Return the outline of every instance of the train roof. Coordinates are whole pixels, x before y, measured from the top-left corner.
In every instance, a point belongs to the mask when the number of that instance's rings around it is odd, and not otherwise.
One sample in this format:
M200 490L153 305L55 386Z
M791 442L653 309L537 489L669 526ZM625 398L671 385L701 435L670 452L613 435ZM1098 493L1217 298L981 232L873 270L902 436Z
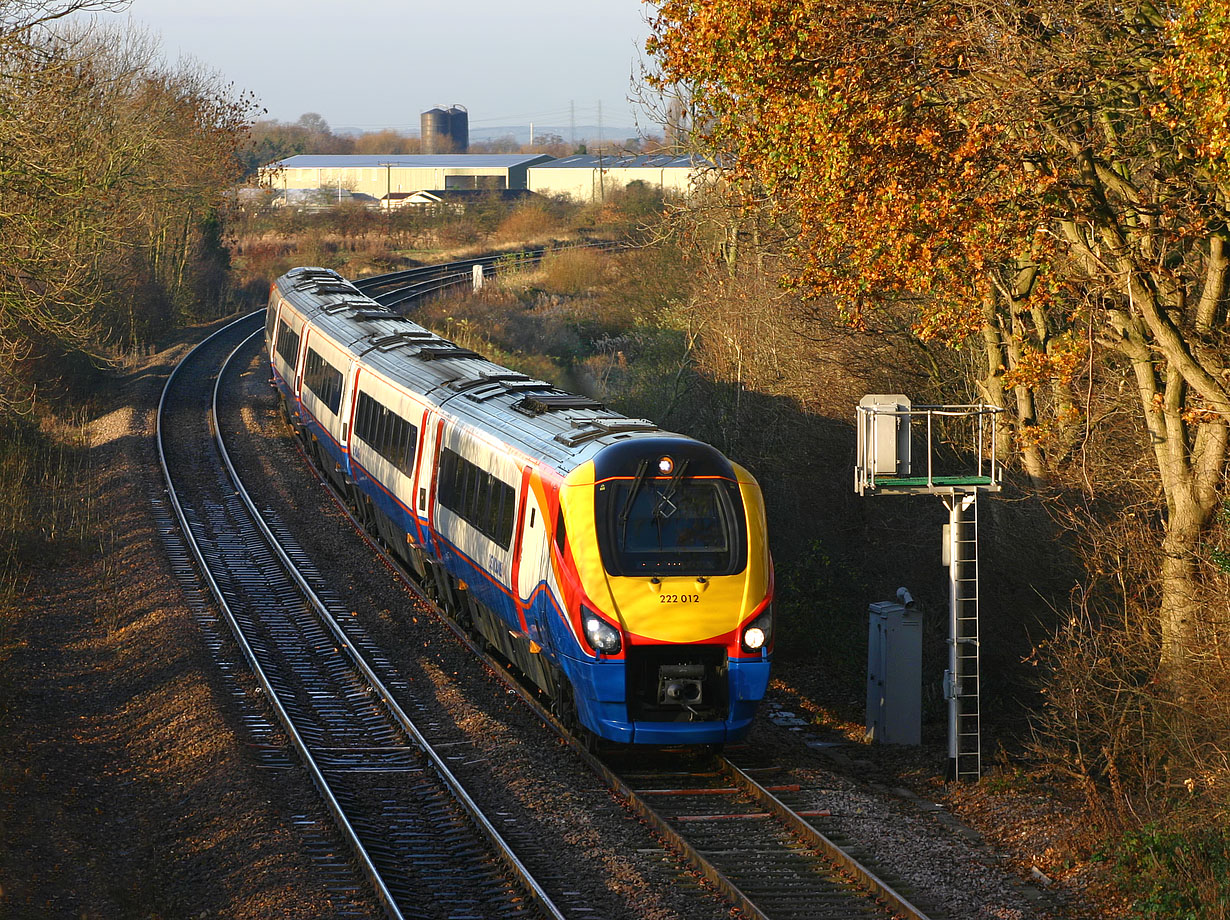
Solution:
M331 270L305 267L293 269L275 282L285 298L321 331L362 360L364 364L392 382L422 396L474 427L552 465L564 475L607 446L636 438L653 437L684 438L645 419L633 419L608 410L596 400L565 391L546 382L509 369L461 347L360 293L354 286Z

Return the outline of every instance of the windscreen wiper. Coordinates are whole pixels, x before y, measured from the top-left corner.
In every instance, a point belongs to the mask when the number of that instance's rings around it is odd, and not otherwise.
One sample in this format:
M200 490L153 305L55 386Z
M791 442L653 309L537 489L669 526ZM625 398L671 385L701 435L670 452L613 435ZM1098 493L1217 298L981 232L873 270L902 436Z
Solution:
M648 471L649 459L641 459L635 477L622 507L619 517L619 521L621 526L620 539L621 546L626 544L626 530L628 519L636 497L644 482Z
M677 468L665 491L661 493L651 513L652 518L656 520L670 515L663 515L662 511L665 505L669 504L671 499L677 490L683 478L690 463L690 459L683 461Z

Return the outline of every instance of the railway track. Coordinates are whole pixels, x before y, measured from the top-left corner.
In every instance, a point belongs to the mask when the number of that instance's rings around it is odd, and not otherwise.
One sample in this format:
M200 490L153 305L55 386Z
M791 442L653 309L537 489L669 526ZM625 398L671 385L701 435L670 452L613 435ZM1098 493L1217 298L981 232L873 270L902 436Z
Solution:
M825 831L826 809L815 804L822 792L789 783L773 785L774 765L754 763L747 751L712 759L697 769L681 769L678 756L655 769L622 769L617 754L605 761L592 755L554 720L532 691L518 684L505 667L467 639L472 649L573 748L577 756L685 862L703 877L745 916L778 920L870 917L943 918L935 904L927 915L884 879L889 873L865 862L850 841L835 841ZM338 688L320 711L316 702L327 693L310 679L297 676L269 681L269 696L288 695L288 723L302 709L317 713L306 720L324 731L287 730L305 737L299 748L339 825L345 830L380 900L392 916L437 916L401 912L401 903L414 903L414 891L434 890L439 880L428 874L405 873L394 867L427 858L412 855L419 842L398 834L386 794L390 785L412 786L441 769L415 753L429 742L384 716L408 691L404 683L353 684L352 665L341 665L339 649L364 648L385 675L392 667L350 624L330 627L314 613L315 625L266 627L265 637L250 645L284 647L290 670L269 666L274 673L297 675L298 659L315 659ZM476 916L594 916L590 907L563 899L558 909L544 890L524 898L517 883L510 882L509 855L492 875L490 852L473 863L488 873L480 888L501 890L495 902L477 902L474 894L457 894L451 917L461 903ZM217 546L240 546L249 555L269 539L233 533L229 506L238 503L232 470L213 490L186 490L184 520L211 519L199 554L208 563ZM305 556L291 548L292 567L309 570L292 589L295 576L250 576L227 573L214 589L225 598L231 584L257 584L250 606L311 607L309 582L324 583ZM381 801L368 817L350 819L358 802ZM445 836L476 819L452 816L445 823ZM167 413L206 417L206 411L186 404ZM428 604L417 585L385 554L385 559ZM293 542L283 528L274 521L275 542ZM265 670L255 652L244 650L255 670ZM464 267L437 277L470 277ZM439 615L464 639L464 632L437 608ZM423 277L408 278L421 296ZM328 791L330 781L345 784L341 793ZM438 744L465 743L446 740L433 725ZM473 833L464 857L474 859ZM344 499L335 495L335 502L349 515ZM425 793L431 803L439 801L437 792ZM401 805L397 815L421 805ZM238 621L233 628L242 633L249 627ZM197 454L211 453L197 444ZM569 892L566 882L555 890Z
M653 812L651 819L747 916L772 920L819 920L849 917L892 917L941 920L943 912L925 913L882 875L883 869L873 868L854 840L840 838L825 826L834 816L825 804L826 790L793 782L783 769L745 748L695 769L623 767L618 756L601 768L612 771L611 783L633 798L641 812Z
M621 248L626 244L610 241L580 243L551 249L542 247L495 255L490 255L436 265L419 266L411 269L372 276L351 282L357 289L382 305L395 309L403 309L415 300L429 294L438 294L454 288L472 284L476 274L475 269L480 268L484 277L497 276L502 272L526 269L538 265L548 253L561 251L568 248L582 248L593 251L606 251Z
M480 642L470 641L449 615L424 595L409 574L402 572L408 586L423 598L519 696L576 749L592 770L675 850L747 916L769 920L822 920L829 917L898 917L939 920L943 912L926 913L882 877L888 873L870 867L850 842L831 839L820 825L829 817L826 809L804 805L797 810L752 777L751 772L773 773L773 765L749 764L747 772L727 758L715 758L711 769L677 773L677 762L663 771L626 773L596 757L566 731L540 701L535 691L516 682L503 661L493 658ZM396 292L396 285L409 285L405 299L386 292L386 302L404 304L430 290L431 278L414 271L375 278L381 288ZM476 259L454 268L444 267L435 277L465 280ZM361 534L363 529L342 497L331 489L338 504ZM389 566L401 572L395 560L373 544ZM788 784L782 792L798 795L802 788ZM540 260L541 251L530 255ZM363 285L370 292L376 285Z
M286 736L304 764L381 905L390 917L565 917L538 881L531 877L493 824L451 774L444 757L429 742L335 621L345 613L309 587L308 560L260 518L234 475L215 419L219 368L242 340L261 328L259 315L232 324L194 350L169 379L159 408L159 449L170 497L192 552ZM396 696L411 706L402 687Z

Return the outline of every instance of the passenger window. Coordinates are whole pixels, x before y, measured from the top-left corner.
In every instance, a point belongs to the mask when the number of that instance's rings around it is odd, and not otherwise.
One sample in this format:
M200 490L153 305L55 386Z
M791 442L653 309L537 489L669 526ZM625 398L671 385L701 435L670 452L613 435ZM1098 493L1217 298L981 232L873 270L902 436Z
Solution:
M405 475L412 475L418 432L417 427L378 402L365 392L360 392L356 417L355 436L366 442L379 454Z
M441 453L438 498L441 504L505 549L510 547L514 528L516 494L511 486L452 451L446 448Z

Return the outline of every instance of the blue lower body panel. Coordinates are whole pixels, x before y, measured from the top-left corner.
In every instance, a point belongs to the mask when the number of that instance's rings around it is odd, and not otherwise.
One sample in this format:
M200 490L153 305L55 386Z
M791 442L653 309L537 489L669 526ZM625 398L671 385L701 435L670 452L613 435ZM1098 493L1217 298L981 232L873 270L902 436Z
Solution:
M411 538L412 542L430 555L435 556L434 543L424 521L419 519L408 504L404 503L397 495L382 484L369 472L351 458L352 478L357 488L371 500L372 504L390 520L394 527Z
M564 657L561 662L575 690L575 701L581 723L601 738L622 743L658 745L689 745L733 743L746 736L769 684L770 660L729 660L727 674L729 697L726 719L707 721L633 721L629 719L625 663L620 660L586 660Z

